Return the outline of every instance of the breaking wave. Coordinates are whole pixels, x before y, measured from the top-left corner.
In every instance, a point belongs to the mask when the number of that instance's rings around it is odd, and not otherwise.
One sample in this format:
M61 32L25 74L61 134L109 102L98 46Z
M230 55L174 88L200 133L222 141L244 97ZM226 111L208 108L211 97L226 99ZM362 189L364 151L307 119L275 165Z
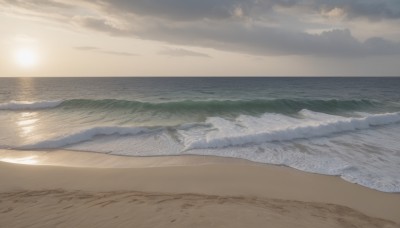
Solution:
M88 141L92 139L96 136L105 135L112 135L116 134L121 135L133 135L148 132L152 129L141 127L129 127L107 126L104 127L95 127L83 130L70 134L52 139L42 141L32 144L23 146L18 149L54 149L64 147L69 145L78 143Z
M0 104L0 110L19 110L50 109L54 108L75 109L113 110L124 109L135 111L154 111L171 113L206 112L210 114L215 114L229 112L234 112L261 113L269 112L289 114L296 113L304 109L321 112L356 111L368 110L368 109L381 107L384 104L371 100L339 100L335 99L327 100L287 99L269 99L247 100L219 100L197 101L188 100L180 101L156 103L136 101L109 99L100 100L82 99L74 99L62 101L47 101L27 102L13 101L9 103Z
M211 118L207 121L216 126L216 130L209 133L203 137L198 137L189 141L186 145L186 149L222 148L232 146L239 146L252 143L260 143L278 141L288 141L298 139L304 139L325 136L332 134L358 130L367 129L373 126L387 125L400 122L400 113L391 113L370 115L363 117L356 117L350 118L334 116L312 112L308 110L303 110L299 113L309 118L309 121L302 121L298 119L289 117L281 118L279 124L284 127L267 127L271 122L267 122L263 128L263 121L269 121L276 119L273 115L270 114L263 118L262 117L252 121L247 119L247 121L232 122L219 117L215 118ZM284 123L289 121L289 125Z

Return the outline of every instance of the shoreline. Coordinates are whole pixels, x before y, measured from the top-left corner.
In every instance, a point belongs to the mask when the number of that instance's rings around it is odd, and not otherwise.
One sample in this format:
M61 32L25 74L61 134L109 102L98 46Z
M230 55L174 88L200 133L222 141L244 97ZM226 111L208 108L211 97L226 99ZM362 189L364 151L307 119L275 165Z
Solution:
M360 212L368 216L400 223L400 193L385 193L347 182L338 177L303 172L289 167L261 164L239 159L200 156L152 157L137 158L88 153L65 151L42 152L42 162L54 163L51 165L25 165L0 162L0 193L3 201L9 199L4 195L24 192L28 195L37 191L46 199L58 198L50 191L58 190L70 194L105 194L112 192L139 192L143 195L157 193L171 197L186 194L195 194L202 202L207 196L232 197L244 197L247 201L253 199L258 202L266 202L270 200L277 200L286 205L290 201L303 202L305 207L316 204L322 204L324 208L331 204L344 206ZM82 167L79 158L97 165L109 165L102 168L93 166L89 168ZM66 167L59 163L68 158L70 163L75 163L75 167ZM32 151L24 151L19 157L32 155ZM4 156L12 151L0 150L0 155ZM127 166L123 168L115 168L116 163ZM250 202L246 207L253 207ZM119 163L125 159L125 164Z
M159 167L182 166L197 166L215 164L236 164L257 165L261 166L265 165L280 166L280 165L265 164L263 163L250 161L245 159L229 157L224 157L209 155L190 155L192 154L178 155L152 156L135 156L108 154L98 152L67 150L63 149L47 150L24 150L0 149L0 162L15 164L41 166L69 167L82 168L100 168L104 169L113 168L140 168Z

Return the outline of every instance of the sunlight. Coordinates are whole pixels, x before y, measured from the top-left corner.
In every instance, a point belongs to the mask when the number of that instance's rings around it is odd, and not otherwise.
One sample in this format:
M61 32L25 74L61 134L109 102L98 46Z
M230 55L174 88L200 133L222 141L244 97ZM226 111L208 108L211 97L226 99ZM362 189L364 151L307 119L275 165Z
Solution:
M39 57L37 51L31 48L20 48L22 49L18 49L15 53L15 60L18 66L25 68L30 68L36 66L38 63Z
M21 116L21 118L16 122L19 127L20 127L21 131L21 136L26 137L24 136L28 136L32 133L36 126L35 127L35 123L39 120L38 118L34 118L37 114L38 113L34 113L33 117L27 117L33 119L26 119L24 116L25 113L22 113Z

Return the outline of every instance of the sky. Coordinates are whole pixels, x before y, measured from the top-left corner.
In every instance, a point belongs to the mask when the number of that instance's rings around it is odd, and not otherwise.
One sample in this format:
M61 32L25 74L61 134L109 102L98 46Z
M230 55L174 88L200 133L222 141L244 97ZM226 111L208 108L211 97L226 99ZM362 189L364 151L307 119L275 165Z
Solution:
M0 77L29 76L400 76L400 0L394 0L0 0Z

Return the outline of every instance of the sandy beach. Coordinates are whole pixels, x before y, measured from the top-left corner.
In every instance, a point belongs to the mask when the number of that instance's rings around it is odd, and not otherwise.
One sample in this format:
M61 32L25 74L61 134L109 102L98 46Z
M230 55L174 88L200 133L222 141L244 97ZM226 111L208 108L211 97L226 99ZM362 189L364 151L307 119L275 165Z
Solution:
M34 166L0 162L0 227L182 227L400 227L400 195L380 192L346 182L337 177L311 174L284 167L263 165L235 159L224 159L209 157L142 158L129 158L86 153L90 158L100 164L108 159L131 161L130 168L67 167L57 166ZM47 155L47 162L56 161L57 153ZM63 152L65 156L75 157L81 155L71 152Z

